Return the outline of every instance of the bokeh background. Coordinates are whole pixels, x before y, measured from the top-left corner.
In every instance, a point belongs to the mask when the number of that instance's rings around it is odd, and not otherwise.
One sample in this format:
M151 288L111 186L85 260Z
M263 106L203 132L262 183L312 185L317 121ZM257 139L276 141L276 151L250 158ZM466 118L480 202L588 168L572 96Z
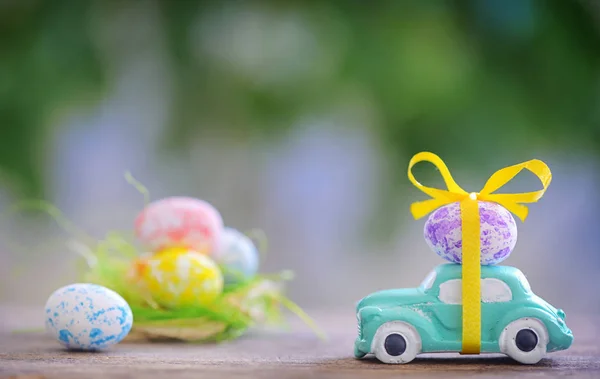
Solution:
M98 238L113 230L130 230L144 199L123 177L127 170L149 188L153 200L170 195L196 196L210 202L220 210L227 225L243 230L261 228L269 237L269 249L261 267L265 272L291 268L297 276L288 289L290 297L306 308L345 307L350 313L356 300L377 289L416 286L433 266L442 262L425 244L422 231L425 220L412 220L409 203L425 198L406 178L407 162L414 153L428 149L443 157L461 186L477 191L494 170L532 158L545 160L555 177L543 200L531 206L529 219L519 225L519 241L513 255L504 263L522 268L536 293L567 311L600 311L599 195L600 133L600 2L577 0L349 1L79 1L0 0L0 205L4 210L22 199L44 199L54 204L79 227ZM5 214L0 229L0 304L42 305L53 289L76 280L76 254L66 247L70 237L50 217L34 212ZM430 185L443 184L431 165L422 164L415 169L418 179ZM540 188L535 177L524 173L506 189L528 191Z

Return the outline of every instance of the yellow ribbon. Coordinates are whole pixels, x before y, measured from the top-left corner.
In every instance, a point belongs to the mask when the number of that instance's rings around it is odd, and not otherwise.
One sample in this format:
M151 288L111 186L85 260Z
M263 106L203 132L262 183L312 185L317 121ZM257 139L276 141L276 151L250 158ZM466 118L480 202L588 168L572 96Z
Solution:
M412 203L410 209L415 219L423 217L439 207L456 202L460 202L462 225L462 338L462 354L479 354L481 346L481 287L480 278L481 274L480 257L480 225L478 201L485 201L499 203L524 222L528 214L528 208L522 203L535 203L543 196L551 181L552 177L549 167L542 161L535 159L501 169L495 172L488 180L481 191L469 193L462 189L454 180L444 162L435 154L428 152L422 152L415 155L410 161L408 169L409 181L433 199ZM532 192L509 194L497 194L493 193L509 182L525 168L538 177L542 183L544 189ZM447 186L446 190L424 186L416 180L412 172L412 167L416 164L424 161L432 163L439 171Z

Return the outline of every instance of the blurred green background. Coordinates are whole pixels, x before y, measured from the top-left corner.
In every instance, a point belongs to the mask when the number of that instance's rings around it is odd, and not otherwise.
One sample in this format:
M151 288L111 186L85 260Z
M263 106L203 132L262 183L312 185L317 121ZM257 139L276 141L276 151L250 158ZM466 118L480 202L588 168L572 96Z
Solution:
M122 178L127 169L150 189L153 198L181 194L201 197L217 206L228 225L241 229L262 228L270 238L270 249L263 266L265 270L292 269L299 275L290 290L292 298L307 306L347 306L376 288L414 286L440 259L428 250L422 238L423 220L413 222L407 209L410 203L424 198L405 178L409 158L420 150L434 151L445 160L462 186L477 191L494 170L532 158L542 158L553 169L554 181L541 203L531 206L531 217L519 227L519 244L507 264L518 265L528 276L536 293L564 308L600 309L597 230L600 135L600 2L591 0L364 1L79 1L0 0L0 200L5 208L22 198L44 198L55 204L80 227L100 237L110 230L129 229L143 199ZM64 245L68 237L47 218L6 216L1 233L6 245L1 252L1 302L42 303L54 287L74 281L73 255ZM431 166L416 168L417 177L432 185L442 183ZM531 191L540 185L526 174L507 189Z

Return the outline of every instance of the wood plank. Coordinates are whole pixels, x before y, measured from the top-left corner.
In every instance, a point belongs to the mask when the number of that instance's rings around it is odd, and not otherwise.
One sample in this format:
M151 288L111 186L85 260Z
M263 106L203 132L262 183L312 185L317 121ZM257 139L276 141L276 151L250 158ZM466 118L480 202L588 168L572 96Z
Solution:
M106 352L96 353L78 353L65 351L54 341L40 333L12 334L5 330L0 333L0 378L12 377L21 379L34 378L109 378L113 379L142 377L171 379L212 377L225 378L248 378L252 377L283 378L315 377L322 378L371 378L414 377L429 378L499 377L510 376L547 378L571 375L581 378L600 377L600 333L591 316L569 317L568 321L576 337L574 345L568 351L551 354L536 366L520 365L505 357L497 355L468 357L451 354L426 355L407 365L396 366L382 364L373 359L356 360L351 356L356 327L352 312L331 311L327 312L315 312L318 323L328 332L328 341L321 341L294 319L289 332L267 330L255 331L235 341L216 345L194 345L177 343L157 344L123 343Z

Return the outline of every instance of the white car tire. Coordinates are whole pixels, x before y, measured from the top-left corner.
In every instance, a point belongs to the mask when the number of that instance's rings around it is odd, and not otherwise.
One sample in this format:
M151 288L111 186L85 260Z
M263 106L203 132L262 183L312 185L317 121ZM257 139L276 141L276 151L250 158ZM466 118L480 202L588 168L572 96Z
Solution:
M512 322L505 327L500 336L499 343L500 351L518 362L525 364L535 364L545 357L549 338L547 329L541 321L535 318L522 318Z
M371 350L378 360L384 363L393 364L405 364L410 362L421 352L422 344L420 336L416 329L411 325L407 323L399 321L394 321L383 324L379 327L373 339Z

